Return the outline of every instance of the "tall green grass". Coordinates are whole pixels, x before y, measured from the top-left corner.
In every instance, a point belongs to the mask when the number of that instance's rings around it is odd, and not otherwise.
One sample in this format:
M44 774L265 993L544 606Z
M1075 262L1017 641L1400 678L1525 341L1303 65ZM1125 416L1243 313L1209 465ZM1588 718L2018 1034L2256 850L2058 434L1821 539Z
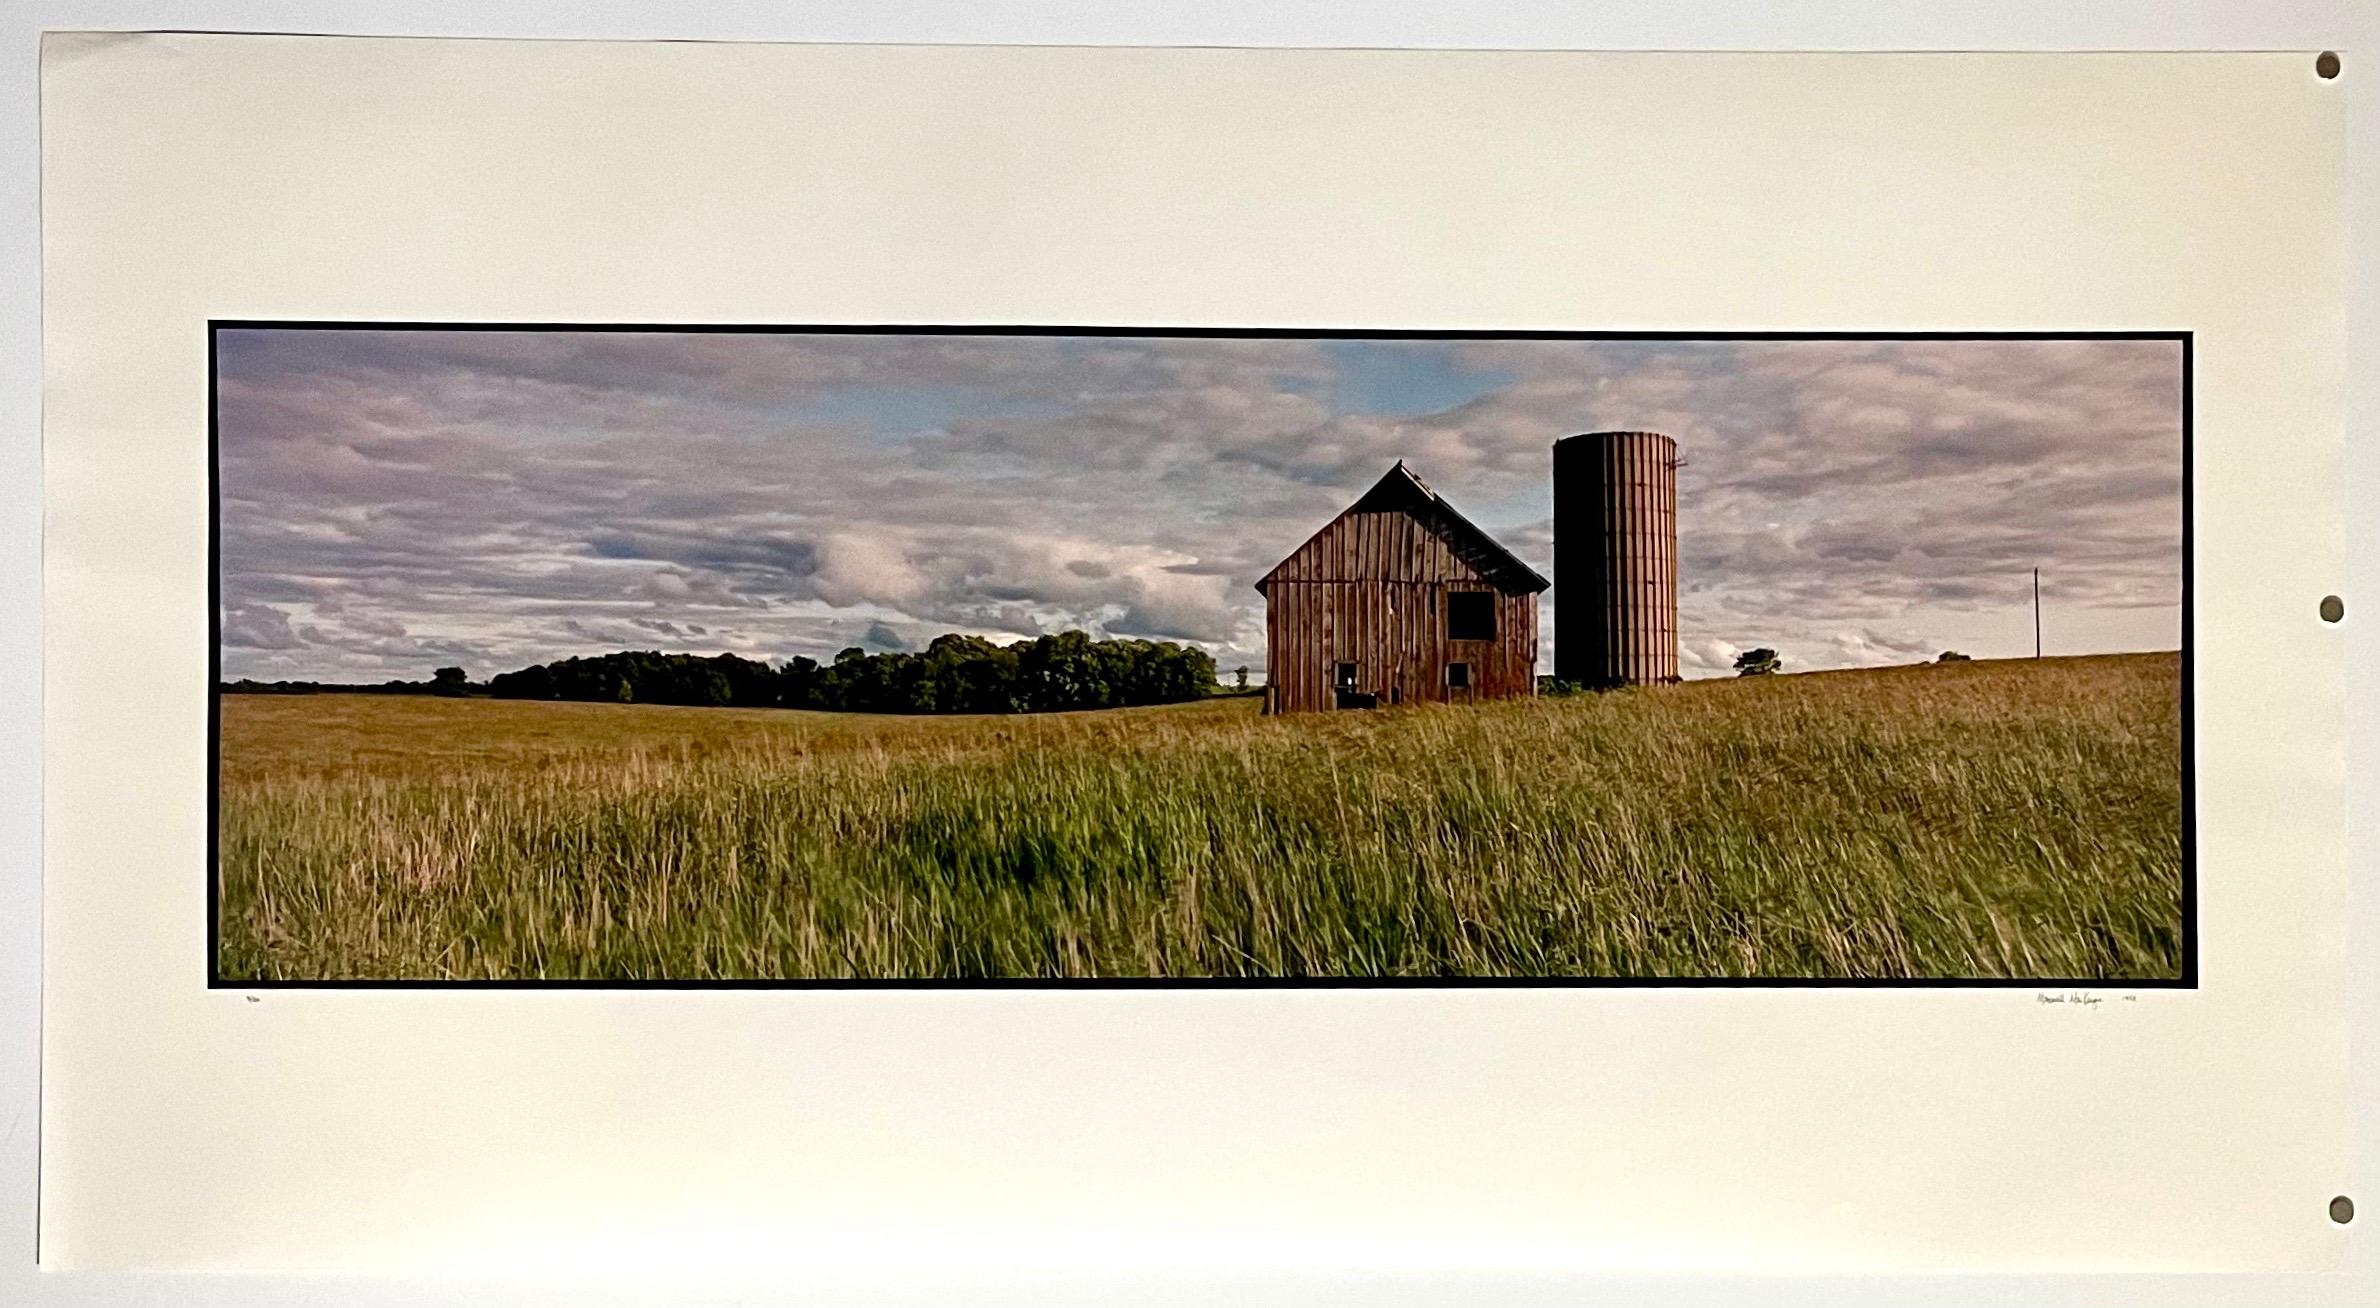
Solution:
M219 967L230 978L828 978L1444 976L2172 978L2180 967L2181 824L2177 657L2144 655L1754 679L1472 707L1263 719L1248 702L1043 718L914 720L603 706L308 698L226 698Z

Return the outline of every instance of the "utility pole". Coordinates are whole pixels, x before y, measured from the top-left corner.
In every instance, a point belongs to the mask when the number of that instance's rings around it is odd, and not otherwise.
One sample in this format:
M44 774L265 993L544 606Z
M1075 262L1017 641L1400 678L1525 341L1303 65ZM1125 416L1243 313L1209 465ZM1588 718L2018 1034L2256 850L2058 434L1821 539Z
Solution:
M2036 566L2033 570L2033 594L2034 624L2036 643L2035 658L2042 658L2040 598L2040 570Z

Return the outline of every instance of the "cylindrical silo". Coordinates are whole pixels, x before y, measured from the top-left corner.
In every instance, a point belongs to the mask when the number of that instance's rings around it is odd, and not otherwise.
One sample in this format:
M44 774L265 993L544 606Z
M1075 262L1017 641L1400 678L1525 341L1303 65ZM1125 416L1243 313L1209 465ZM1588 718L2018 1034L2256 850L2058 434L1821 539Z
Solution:
M1595 688L1678 680L1676 469L1679 463L1675 441L1657 432L1621 431L1573 435L1553 443L1556 678Z

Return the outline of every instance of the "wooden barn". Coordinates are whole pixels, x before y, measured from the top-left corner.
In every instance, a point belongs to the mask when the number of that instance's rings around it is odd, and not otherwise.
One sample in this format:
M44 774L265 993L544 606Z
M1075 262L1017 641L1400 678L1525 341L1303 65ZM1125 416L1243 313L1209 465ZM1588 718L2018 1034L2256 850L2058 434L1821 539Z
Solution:
M1550 583L1447 504L1399 461L1380 481L1256 583L1267 602L1267 712L1379 706L1418 701L1460 702L1535 694L1537 651L1537 597Z

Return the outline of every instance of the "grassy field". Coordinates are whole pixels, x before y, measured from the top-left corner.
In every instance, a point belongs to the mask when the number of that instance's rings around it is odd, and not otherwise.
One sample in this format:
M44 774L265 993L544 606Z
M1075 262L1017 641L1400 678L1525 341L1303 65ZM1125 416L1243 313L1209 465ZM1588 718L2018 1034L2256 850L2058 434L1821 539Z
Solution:
M915 719L757 711L348 696L223 698L220 969L227 978L705 978L1379 975L2165 978L2180 970L2181 818L2178 655L2153 654L1949 665L1739 680L1486 706L1264 718L1253 700L1043 717Z

